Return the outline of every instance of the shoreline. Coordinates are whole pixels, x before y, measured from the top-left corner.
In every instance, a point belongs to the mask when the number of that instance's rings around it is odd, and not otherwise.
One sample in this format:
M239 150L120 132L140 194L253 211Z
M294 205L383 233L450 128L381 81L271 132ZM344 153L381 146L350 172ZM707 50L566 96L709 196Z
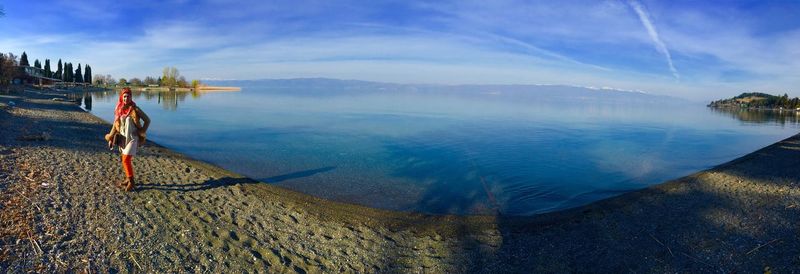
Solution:
M800 239L800 135L796 135L729 162L695 174L572 209L526 217L430 215L389 211L326 200L255 181L149 142L133 162L142 189L126 194L110 184L122 175L116 155L105 150L102 136L110 125L75 104L56 99L64 96L37 91L0 96L0 178L0 200L23 195L31 203L3 204L2 214L18 213L28 217L30 229L23 234L4 221L0 236L0 268L16 273L34 269L49 272L77 271L216 272L268 271L311 272L700 272L763 272L766 267L777 272L790 272L800 267ZM50 137L39 140L21 140L26 136L47 133ZM6 107L10 100L17 102L15 107Z
M784 112L791 112L800 113L800 108L796 109L786 108L788 109L778 108L772 108L750 107L746 107L730 106L722 105L720 106L710 105L705 106L710 108L717 109L732 110L745 111L761 111Z
M167 87L157 86L153 87L145 86L128 86L132 91L145 92L220 92L228 92L241 91L241 87L211 86L200 86L196 88ZM37 91L44 92L65 92L69 93L82 92L108 91L112 91L116 92L125 87L85 86L80 86L82 87L58 88L49 88L51 87L36 88Z
M139 86L135 87L130 87L132 91L149 92L230 92L241 91L241 87L234 87L212 86L200 86L196 88L188 88L172 87L174 88L166 87L144 87ZM121 88L112 88L113 91L121 90Z

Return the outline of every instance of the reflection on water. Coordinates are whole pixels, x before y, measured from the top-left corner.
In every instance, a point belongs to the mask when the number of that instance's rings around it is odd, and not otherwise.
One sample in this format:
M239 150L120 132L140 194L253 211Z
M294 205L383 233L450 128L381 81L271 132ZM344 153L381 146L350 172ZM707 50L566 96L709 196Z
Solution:
M573 207L686 175L728 161L795 134L799 130L795 113L714 110L701 105L580 101L537 102L528 95L524 101L512 95L447 92L375 92L364 89L353 92L280 89L250 87L240 92L224 93L134 92L134 99L152 120L150 135L152 140L177 151L261 181L329 199L387 209L433 213L530 215ZM97 116L110 121L117 98L116 93L106 92L84 97L84 105Z
M783 125L788 124L796 124L800 119L800 111L786 110L756 110L737 108L708 108L712 111L718 114L734 118L747 123L773 123Z
M178 109L179 102L184 102L188 95L194 99L198 99L202 96L202 92L193 91L189 92L169 91L160 92L156 91L132 91L133 99L135 101L142 99L149 101L156 100L159 105L161 105L164 110L175 111ZM90 98L88 103L86 103L85 99L83 104L85 109L91 110L91 97L93 96L98 99L106 102L118 100L119 93L116 91L105 91L103 92L87 93L82 97L85 98Z
M82 104L83 108L89 111L93 110L92 109L92 96L89 94L83 94L82 99Z

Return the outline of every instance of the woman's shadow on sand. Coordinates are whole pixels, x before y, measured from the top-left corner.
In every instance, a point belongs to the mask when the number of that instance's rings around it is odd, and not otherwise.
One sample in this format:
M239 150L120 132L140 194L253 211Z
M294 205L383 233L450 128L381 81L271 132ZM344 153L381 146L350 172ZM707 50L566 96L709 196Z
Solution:
M230 186L240 184L250 184L265 183L272 184L294 179L309 177L321 173L327 172L335 169L336 167L329 166L320 168L300 171L256 180L245 177L236 178L232 177L225 177L206 181L202 183L184 184L144 184L139 186L137 190L151 190L174 191L186 192L187 191L199 191L222 187Z

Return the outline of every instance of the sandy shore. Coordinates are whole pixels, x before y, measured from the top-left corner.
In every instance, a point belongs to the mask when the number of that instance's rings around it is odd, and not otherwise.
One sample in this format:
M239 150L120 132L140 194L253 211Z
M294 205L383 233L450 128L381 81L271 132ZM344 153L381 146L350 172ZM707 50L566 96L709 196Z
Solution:
M209 92L216 91L241 91L241 88L239 87L234 87L216 86L201 86L197 87L198 92L199 91L211 91Z
M479 216L475 217L429 216L378 210L323 200L258 182L188 158L150 142L133 161L141 188L133 193L124 193L112 184L123 177L118 155L107 150L102 138L109 125L58 95L24 92L0 97L0 272L201 272L224 273L283 272L434 272L520 272L524 273L553 272L655 273L674 272L711 273L721 272L758 273L768 270L778 273L800 272L800 134L713 169L575 209L530 217Z

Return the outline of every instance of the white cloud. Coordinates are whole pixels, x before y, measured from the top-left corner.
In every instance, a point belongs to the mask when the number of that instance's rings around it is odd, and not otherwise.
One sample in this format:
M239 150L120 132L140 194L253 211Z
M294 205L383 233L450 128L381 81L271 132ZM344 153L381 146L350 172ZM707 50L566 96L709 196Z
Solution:
M207 26L193 22L187 22L177 21L175 22L167 22L156 24L152 24L145 27L145 31L143 36L133 38L131 42L141 44L145 44L160 50L169 49L193 49L216 48L243 39L235 29L228 32L215 31L213 27Z
M653 2L645 8L638 2L607 1L583 3L544 2L535 4L513 1L412 3L410 9L423 10L427 14L397 24L373 19L374 11L362 4L329 4L293 9L297 4L288 2L255 5L201 4L220 8L212 12L166 20L148 20L115 39L99 38L88 32L58 35L28 31L0 38L0 48L20 54L23 49L39 60L46 58L92 64L94 72L129 78L159 74L163 66L176 66L189 78L259 78L326 77L412 83L482 83L569 84L583 86L603 86L704 100L750 89L786 89L797 85L800 77L791 72L800 70L800 32L785 32L769 35L757 35L748 27L749 21L737 21L691 9L672 10ZM719 79L729 71L756 78L733 83ZM665 58L671 74L662 73L648 68L659 68ZM115 7L107 1L101 9Z
M800 90L796 89L800 81L800 76L792 72L800 71L800 56L796 45L800 43L800 30L779 31L767 34L761 33L754 28L752 20L747 18L746 14L730 13L725 16L704 14L696 11L682 11L673 13L664 18L666 22L660 30L662 34L666 33L670 39L671 51L679 53L693 65L682 70L690 69L696 85L714 86L713 90L703 92L706 93L724 91L730 96L748 90L758 90L777 93L787 92L796 96L800 95ZM733 84L722 77L726 71L741 72L742 76Z
M97 21L99 22L109 20L113 20L119 17L122 6L126 4L125 2L106 0L79 1L73 0L58 0L53 7L59 12L63 13L67 13L76 18L81 18L82 20L93 21Z
M678 73L673 64L672 58L670 53L665 44L661 40L658 33L655 28L651 21L650 16L641 4L634 0L631 0L628 2L637 14L642 24L646 29L648 33L656 47L657 50L664 55L667 62L669 68L671 72L676 79L680 78Z

